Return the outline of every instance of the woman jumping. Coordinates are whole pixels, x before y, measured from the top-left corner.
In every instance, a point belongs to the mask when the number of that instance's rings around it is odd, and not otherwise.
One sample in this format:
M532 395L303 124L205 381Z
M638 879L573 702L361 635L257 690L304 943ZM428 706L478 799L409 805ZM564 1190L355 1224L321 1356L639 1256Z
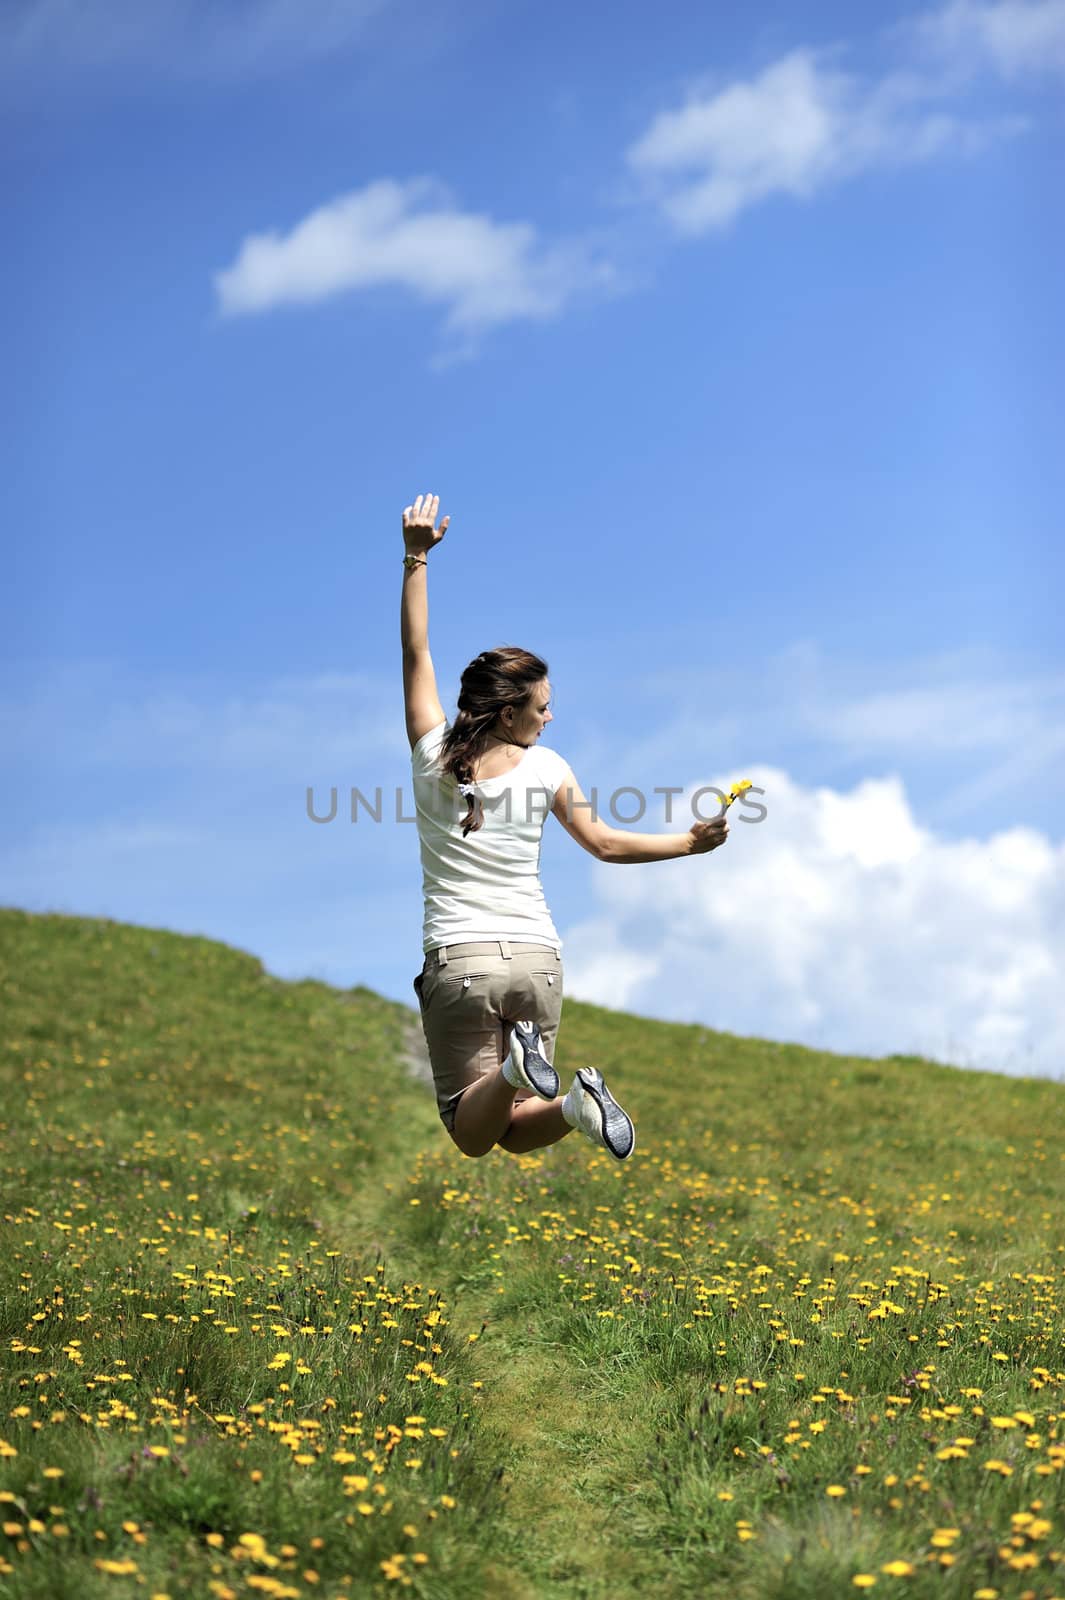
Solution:
M423 969L414 980L441 1119L458 1148L471 1158L486 1155L496 1144L515 1154L551 1145L576 1128L620 1162L636 1148L633 1124L595 1067L581 1067L564 1099L552 1061L563 1000L561 946L538 875L542 832L548 809L575 840L601 862L641 863L706 853L726 841L726 817L696 823L687 833L647 834L609 827L596 817L567 762L537 742L551 716L547 663L533 653L510 645L481 653L462 673L457 716L449 727L441 704L428 642L427 554L445 537L449 516L436 526L439 496L424 495L403 511L404 565L401 616L405 705L423 876Z

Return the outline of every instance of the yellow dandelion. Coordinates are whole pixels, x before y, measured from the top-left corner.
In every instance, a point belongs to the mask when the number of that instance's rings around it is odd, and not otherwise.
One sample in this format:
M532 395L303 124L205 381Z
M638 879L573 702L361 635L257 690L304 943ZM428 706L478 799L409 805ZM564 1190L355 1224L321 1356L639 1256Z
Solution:
M826 1488L826 1494L831 1497L843 1497L847 1492L845 1487L834 1483Z
M893 1576L912 1576L916 1570L912 1564L903 1560L894 1560L881 1566L881 1571Z
M851 1581L853 1586L863 1589L867 1589L873 1587L877 1582L875 1575L866 1573L860 1573L853 1576Z

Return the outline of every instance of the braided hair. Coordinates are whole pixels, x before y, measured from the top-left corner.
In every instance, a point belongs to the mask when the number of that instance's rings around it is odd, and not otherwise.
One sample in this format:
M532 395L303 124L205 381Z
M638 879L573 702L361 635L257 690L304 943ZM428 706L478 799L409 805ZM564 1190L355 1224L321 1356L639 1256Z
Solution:
M548 676L548 664L538 656L516 646L504 646L482 653L466 667L461 676L456 719L445 736L441 750L440 765L442 772L452 776L467 800L467 813L462 822L463 837L483 825L483 809L472 788L474 763L489 743L487 734L506 706L519 711L525 708L536 684Z

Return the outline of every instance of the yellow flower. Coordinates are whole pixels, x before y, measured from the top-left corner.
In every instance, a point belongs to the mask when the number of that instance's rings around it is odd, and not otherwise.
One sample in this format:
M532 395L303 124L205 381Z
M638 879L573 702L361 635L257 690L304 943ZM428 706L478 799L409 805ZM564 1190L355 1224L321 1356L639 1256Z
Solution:
M840 1497L846 1495L846 1487L834 1484L826 1487L826 1495L833 1497Z
M852 1581L852 1585L859 1588L871 1588L876 1584L877 1580L874 1575L865 1573L860 1573L853 1576Z
M893 1576L910 1576L914 1574L915 1568L911 1563L901 1560L895 1560L881 1566L881 1571Z

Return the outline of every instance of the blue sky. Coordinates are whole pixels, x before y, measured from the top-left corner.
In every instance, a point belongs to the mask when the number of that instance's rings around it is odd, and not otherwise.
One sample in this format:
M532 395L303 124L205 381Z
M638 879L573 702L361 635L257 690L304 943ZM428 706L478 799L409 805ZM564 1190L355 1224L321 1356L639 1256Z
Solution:
M412 826L310 822L305 795L408 784L397 642L402 508L431 490L452 522L429 570L432 650L449 711L464 662L494 643L522 643L548 658L555 695L551 738L588 790L759 780L768 814L710 857L623 869L593 862L550 820L542 853L545 891L565 946L567 992L642 1013L869 1054L918 1050L966 1065L1057 1075L1065 1058L1065 838L1060 445L1064 0L954 0L937 7L616 5L609 13L542 4L157 0L15 0L0 17L0 147L7 246L1 264L6 462L0 492L9 568L2 619L4 788L0 902L201 932L253 951L278 974L367 984L408 1003L421 956L420 875Z

